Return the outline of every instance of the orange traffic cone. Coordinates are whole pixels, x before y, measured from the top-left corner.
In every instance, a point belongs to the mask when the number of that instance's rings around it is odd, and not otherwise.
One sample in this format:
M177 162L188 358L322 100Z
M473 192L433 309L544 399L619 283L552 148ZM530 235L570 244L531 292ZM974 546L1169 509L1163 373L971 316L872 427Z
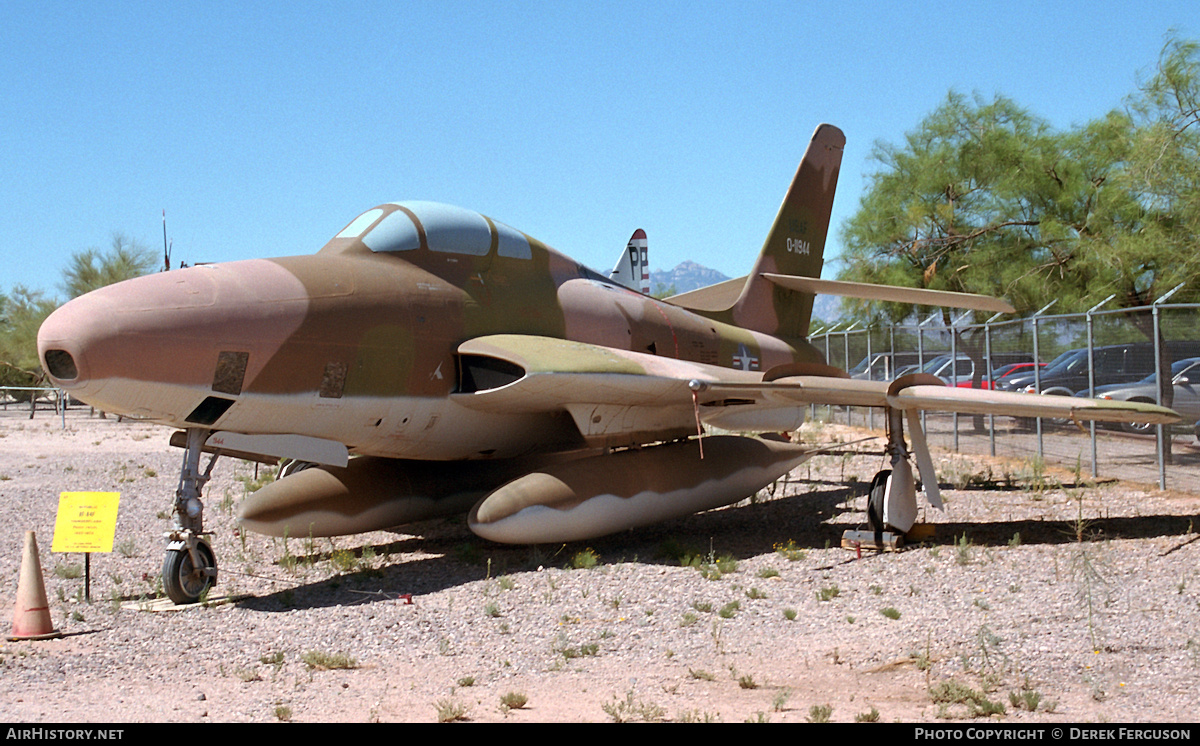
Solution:
M23 554L12 626L10 641L25 640L37 640L61 637L61 632L53 628L40 563L35 535L33 531L26 531Z

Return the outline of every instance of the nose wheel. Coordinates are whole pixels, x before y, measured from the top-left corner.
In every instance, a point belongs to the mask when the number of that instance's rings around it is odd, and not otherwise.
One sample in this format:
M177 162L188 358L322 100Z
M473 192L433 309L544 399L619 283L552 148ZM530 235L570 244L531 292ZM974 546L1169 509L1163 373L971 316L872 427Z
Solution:
M206 541L194 540L194 548L190 549L186 546L168 549L165 555L162 571L165 591L173 602L180 605L195 603L215 584L217 575L215 555Z
M173 512L174 528L168 535L168 542L162 570L164 588L169 598L178 605L196 603L217 581L217 567L215 556L203 529L203 506L201 495L203 486L208 480L219 454L215 453L204 471L200 472L200 459L204 444L209 434L208 430L193 428L188 430L179 487L176 492Z

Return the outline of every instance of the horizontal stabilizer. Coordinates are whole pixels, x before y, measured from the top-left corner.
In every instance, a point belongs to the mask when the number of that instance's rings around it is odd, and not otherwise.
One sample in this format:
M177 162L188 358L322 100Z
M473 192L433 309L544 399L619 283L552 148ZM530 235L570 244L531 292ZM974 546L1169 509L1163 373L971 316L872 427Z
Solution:
M701 312L718 312L727 310L736 302L741 293L747 278L743 277L724 281L719 283L665 298L665 302L678 307Z
M776 285L801 292L859 298L869 300L906 303L929 306L950 307L992 312L1011 313L1015 311L1012 305L1003 300L988 296L956 292L830 280L799 276L764 273L764 277Z
M1015 311L1012 305L1003 300L989 296L956 292L831 280L765 272L762 276L776 286L801 293L831 295L879 301L906 303L918 305L958 308L996 313L1011 313ZM667 302L679 307L701 312L719 312L731 307L744 287L747 277L741 277L667 298Z

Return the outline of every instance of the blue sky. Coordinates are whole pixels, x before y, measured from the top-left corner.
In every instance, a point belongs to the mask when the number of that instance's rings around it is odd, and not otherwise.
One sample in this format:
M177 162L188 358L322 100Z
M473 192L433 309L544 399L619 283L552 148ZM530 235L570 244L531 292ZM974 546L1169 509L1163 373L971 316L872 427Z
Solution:
M648 231L652 267L667 268L689 258L733 276L748 271L815 125L831 121L848 137L834 217L835 228L857 209L874 141L897 143L953 91L1005 96L1062 129L1117 108L1151 70L1171 28L1188 38L1200 37L1200 7L1192 0L1145 2L661 2L163 2L79 3L11 1L0 10L0 136L4 177L0 184L0 292L21 284L55 295L71 254L90 247L106 249L118 230L161 252L164 208L175 261L199 262L311 253L361 211L388 200L429 199L470 207L518 228L597 269L608 271L635 227Z

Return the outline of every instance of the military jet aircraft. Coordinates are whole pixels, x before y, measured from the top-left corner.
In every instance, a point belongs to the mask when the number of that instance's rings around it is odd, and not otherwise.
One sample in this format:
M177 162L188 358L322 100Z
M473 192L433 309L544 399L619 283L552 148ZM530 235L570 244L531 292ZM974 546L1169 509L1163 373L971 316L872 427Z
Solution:
M581 540L730 504L770 484L814 452L771 433L796 431L811 403L885 408L892 468L878 474L868 503L873 529L908 531L916 517L915 456L929 502L941 504L919 417L921 409L1156 423L1177 420L1175 413L1152 405L951 388L932 376L918 374L888 383L849 379L806 340L814 293L824 292L911 303L1012 311L1011 305L988 297L819 280L824 248L845 138L836 126L817 127L749 276L661 301L587 268L525 233L470 210L433 202L383 203L354 218L315 254L197 266L129 280L72 300L53 313L39 331L39 353L49 376L72 396L109 412L137 416L180 429L171 437L185 449L163 569L166 591L178 604L196 600L217 578L217 563L203 524L202 490L219 456L288 461L279 478L244 501L238 517L245 528L274 535L332 536L386 529L437 516L464 513L476 534L496 542L533 543ZM902 433L907 419L913 455Z

